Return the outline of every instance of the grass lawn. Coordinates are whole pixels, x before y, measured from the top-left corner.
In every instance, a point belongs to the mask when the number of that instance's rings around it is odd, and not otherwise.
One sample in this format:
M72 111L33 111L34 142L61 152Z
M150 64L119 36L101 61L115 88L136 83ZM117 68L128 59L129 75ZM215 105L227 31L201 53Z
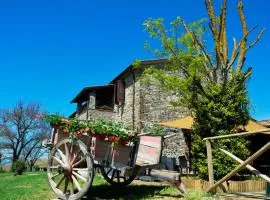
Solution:
M151 183L136 181L129 186L124 188L115 188L107 184L99 174L97 174L91 188L90 195L87 199L179 199L180 196L178 191L175 189L166 185L158 183ZM46 173L42 172L33 172L31 173L26 173L21 176L15 176L11 173L4 173L0 174L0 200L45 200L54 199L55 197L48 183Z
M3 173L1 174L0 175L0 199L3 200L13 200L17 199L22 200L26 200L31 199L29 200L40 199L38 200L52 199L54 198L54 194L52 193L47 180L46 173L25 173L24 175L20 176L15 176L11 173Z

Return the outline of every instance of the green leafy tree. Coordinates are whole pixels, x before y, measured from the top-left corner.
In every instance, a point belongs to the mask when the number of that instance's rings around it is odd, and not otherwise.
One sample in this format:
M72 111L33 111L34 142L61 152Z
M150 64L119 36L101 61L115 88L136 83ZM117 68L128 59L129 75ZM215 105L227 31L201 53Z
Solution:
M25 170L26 172L27 167L26 162L24 160L20 159L16 160L12 165L12 170L15 174L16 175L22 175Z
M257 26L248 30L243 10L243 1L238 1L238 12L242 30L242 36L238 42L233 37L233 48L229 49L227 40L226 17L227 9L226 0L222 3L219 15L215 14L212 0L205 0L206 9L208 14L208 20L203 19L189 24L179 17L170 23L170 28L166 29L163 19L147 19L144 24L146 31L148 31L150 38L160 42L160 48L153 48L153 44L146 43L146 48L153 52L156 56L168 58L169 63L162 67L150 67L145 70L145 79L147 82L152 81L159 83L162 88L176 97L171 103L175 106L183 106L189 109L195 121L193 127L194 133L192 147L192 165L202 178L207 178L206 152L205 143L201 140L205 137L228 134L237 131L238 125L246 125L249 119L249 100L247 96L247 89L246 84L252 72L252 67L245 68L246 52L256 44L260 39L265 30L264 28L252 42L248 41L249 34L254 31ZM218 145L229 150L234 154L242 158L248 157L249 152L247 147L249 143L243 138L229 139L218 141ZM215 178L220 178L234 168L236 164L229 158L214 150L214 166ZM207 20L209 23L210 30L205 27ZM212 36L205 36L210 32ZM158 44L154 42L154 47Z

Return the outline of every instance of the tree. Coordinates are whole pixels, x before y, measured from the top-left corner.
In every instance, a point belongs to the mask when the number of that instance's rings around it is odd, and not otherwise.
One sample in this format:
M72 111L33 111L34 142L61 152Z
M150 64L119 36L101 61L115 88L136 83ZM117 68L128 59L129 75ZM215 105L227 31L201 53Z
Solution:
M31 169L34 163L44 152L42 145L42 141L48 138L49 134L49 130L47 126L41 120L37 119L41 112L40 105L35 103L24 104L23 102L19 101L13 108L9 109L0 109L0 145L1 149L5 149L10 156L13 163L19 159L24 159L27 163L31 163L29 166Z
M0 152L0 171L2 171L2 167L3 155L1 151Z
M30 171L32 171L35 164L37 160L41 158L46 152L46 150L42 144L43 140L42 138L42 141L36 142L38 141L33 141L28 145L27 145L23 151L23 157L26 162L28 166ZM48 137L49 129L44 123L44 130L46 130L47 131L43 133L46 134ZM48 138L47 136L46 139Z
M242 36L238 41L233 37L233 48L229 50L227 39L227 1L223 0L219 15L215 14L214 8L212 0L205 0L206 9L208 14L209 28L208 30L205 25L205 20L201 20L188 24L184 20L179 17L170 24L170 29L167 30L162 19L147 19L144 24L147 31L152 39L157 39L161 44L161 48L156 49L151 47L150 43L146 43L146 47L159 57L166 57L170 61L162 68L154 67L150 67L145 70L145 81L156 81L164 89L171 92L177 99L171 102L175 106L183 106L188 108L195 120L193 128L194 132L192 147L192 162L194 170L198 171L202 178L207 178L206 152L204 143L201 138L232 133L236 131L239 125L246 125L249 119L249 100L247 96L247 89L246 84L252 72L252 67L245 68L246 55L247 51L255 45L261 38L265 30L264 28L257 36L255 40L249 43L248 37L258 26L248 29L245 16L243 10L243 2L239 0L237 7L242 30ZM214 154L214 169L216 178L220 178L233 169L237 165L231 159L215 151ZM228 139L220 141L219 144L224 148L230 149L231 152L243 158L249 154L247 146L249 142L241 138L239 139ZM209 48L212 43L207 43L212 38L214 49ZM206 38L205 33L211 32L211 38Z

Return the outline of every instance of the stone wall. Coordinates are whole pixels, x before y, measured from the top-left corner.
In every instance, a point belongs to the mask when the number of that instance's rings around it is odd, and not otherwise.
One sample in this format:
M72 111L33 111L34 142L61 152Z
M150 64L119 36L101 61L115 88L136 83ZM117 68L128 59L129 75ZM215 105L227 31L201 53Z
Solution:
M146 85L141 82L140 77L141 76L139 72L135 72L135 75L130 74L123 79L125 84L125 104L121 106L115 106L115 110L122 120L127 124L134 127L135 130L139 131L150 124L178 119L187 116L187 109L181 108L175 108L168 103L172 100L172 95L161 90L156 84Z
M186 173L186 174L190 172L190 144L188 140L189 140L186 136L187 133L183 133L182 129L171 128L167 127L165 131L166 131L167 136L168 135L174 134L174 136L170 137L164 139L163 145L162 156L161 165L162 163L162 168L170 170L177 170L181 172L182 173Z
M166 128L166 130L165 130L167 135L173 134L177 134L176 135L165 139L164 140L162 155L163 156L178 158L179 156L183 156L187 155L188 152L185 151L187 151L187 147L185 139L184 134L181 129L171 128Z
M141 103L140 112L142 127L149 123L155 123L167 121L174 120L184 117L188 115L187 109L183 108L174 108L171 104L170 106L170 101L173 100L173 96L169 93L168 92L164 92L157 84L151 84L149 85L143 84L140 89L140 97Z
M88 119L103 118L111 119L112 118L118 114L115 112L105 110L89 109L88 114Z
M116 106L117 113L126 124L134 128L134 130L135 130L139 131L140 117L140 83L138 80L139 74L138 72L134 72L134 74L130 74L123 79L123 80L125 84L125 101L124 105L120 106Z
M175 108L168 103L172 100L172 96L170 94L163 91L161 89L157 84L146 85L141 81L139 72L135 72L135 83L134 80L134 76L131 74L124 78L125 86L125 103L122 107L118 107L118 113L123 121L132 127L134 123L134 129L140 132L143 129L153 125L155 123L172 120L178 119L187 116L187 109L181 108ZM165 135L176 134L176 136L169 138L164 141L164 147L162 155L163 156L174 158L178 159L180 156L184 156L188 155L188 148L184 136L183 132L179 129L170 128L166 128Z
M93 109L89 109L88 112L88 119L105 118L109 119L114 117L117 116L117 113L115 112L104 110ZM80 114L77 118L81 120L83 120L87 119L87 112L86 110Z
M87 114L86 110L84 111L82 111L77 117L77 119L82 120L86 120L87 118Z

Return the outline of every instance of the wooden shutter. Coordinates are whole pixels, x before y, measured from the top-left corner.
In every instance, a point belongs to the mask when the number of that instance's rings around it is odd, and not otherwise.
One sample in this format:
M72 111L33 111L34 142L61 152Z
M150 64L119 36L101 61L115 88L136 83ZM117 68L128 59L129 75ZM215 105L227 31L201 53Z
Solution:
M122 105L124 103L125 97L125 89L124 82L121 80L117 80L116 93L116 102L117 104Z

